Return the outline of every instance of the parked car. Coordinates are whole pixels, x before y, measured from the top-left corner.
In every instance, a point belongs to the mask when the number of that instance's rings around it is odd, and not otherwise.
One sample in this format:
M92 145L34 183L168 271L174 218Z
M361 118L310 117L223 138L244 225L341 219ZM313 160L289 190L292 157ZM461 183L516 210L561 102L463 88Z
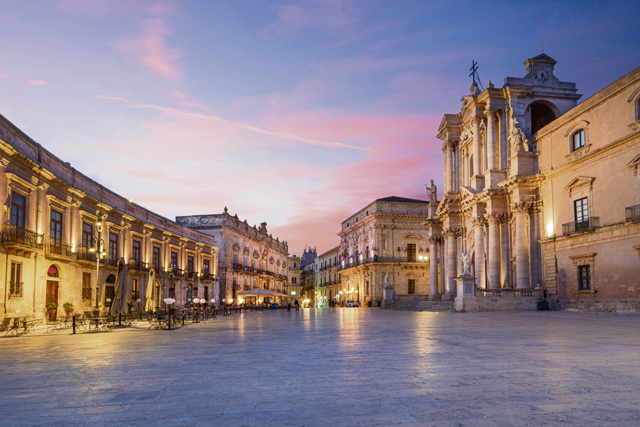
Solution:
M360 303L358 301L354 301L348 300L346 304L348 308L349 307L360 307Z

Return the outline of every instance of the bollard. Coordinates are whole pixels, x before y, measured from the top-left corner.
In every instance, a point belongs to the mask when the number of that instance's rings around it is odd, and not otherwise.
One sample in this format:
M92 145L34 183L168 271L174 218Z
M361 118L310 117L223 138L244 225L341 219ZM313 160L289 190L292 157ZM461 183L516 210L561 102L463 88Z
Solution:
M185 317L183 314L182 319L182 326L186 325L185 324Z
M171 325L172 317L170 316L168 316L168 330L172 329L171 328Z
M72 318L73 334L76 334L76 316L74 315L73 314Z
M119 327L123 326L122 325L121 320L121 316L122 316L120 312L119 314Z
M197 325L198 321L198 316L199 312L196 312L195 318L195 322Z

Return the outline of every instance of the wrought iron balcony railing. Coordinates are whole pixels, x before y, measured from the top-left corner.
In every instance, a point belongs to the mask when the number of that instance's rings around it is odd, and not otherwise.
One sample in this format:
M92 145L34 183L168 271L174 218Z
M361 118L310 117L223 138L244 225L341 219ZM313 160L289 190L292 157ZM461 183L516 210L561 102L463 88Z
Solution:
M73 257L73 254L71 246L66 244L61 243L59 240L48 238L45 244L45 252L47 255L51 255L69 258Z
M97 255L95 252L91 252L88 247L79 247L77 252L76 255L76 260L79 261L83 261L96 263Z
M640 204L637 205L625 208L625 214L626 220L633 220L640 219Z
M44 245L44 235L39 233L34 232L25 228L14 225L5 224L2 229L2 232L0 236L0 242L4 245L18 245L30 248L42 250Z
M130 270L141 271L148 271L149 269L149 263L147 263L132 259L128 261L128 266Z
M579 232L591 231L599 226L599 217L589 217L583 221L577 222L576 221L568 223L562 225L563 235L569 235L574 233Z

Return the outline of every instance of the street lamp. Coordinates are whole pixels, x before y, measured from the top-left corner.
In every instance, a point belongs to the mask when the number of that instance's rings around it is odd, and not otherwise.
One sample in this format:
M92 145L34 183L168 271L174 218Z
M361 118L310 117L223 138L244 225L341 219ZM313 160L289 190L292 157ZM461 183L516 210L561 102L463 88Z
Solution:
M98 310L99 308L99 268L100 260L106 255L105 248L104 240L101 238L102 228L101 214L99 212L98 217L98 221L96 224L96 229L99 235L92 238L92 245L89 249L90 252L95 252L96 254L96 298L95 309Z

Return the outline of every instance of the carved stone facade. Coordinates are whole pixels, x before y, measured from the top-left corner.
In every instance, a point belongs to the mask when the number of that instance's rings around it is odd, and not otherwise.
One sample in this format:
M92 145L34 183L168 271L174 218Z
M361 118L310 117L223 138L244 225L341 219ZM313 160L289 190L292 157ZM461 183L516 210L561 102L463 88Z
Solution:
M340 266L340 246L337 246L319 255L315 260L314 292L313 291L315 307L329 307L337 302L341 302L340 297L344 301L348 299L348 295L349 290L345 289L341 294L342 289L340 285L341 277L339 270Z
M220 288L221 298L226 299L226 303L237 302L236 292L256 288L269 289L282 293L286 292L285 287L288 281L288 247L286 242L272 237L267 230L267 224L263 222L258 226L251 226L245 221L240 220L237 215L230 215L226 207L224 212L220 214L185 216L176 217L176 221L180 224L203 233L213 236L220 245L219 268Z
M388 271L391 283L396 293L401 295L428 296L431 291L431 282L429 264L433 255L431 251L433 247L426 234L423 225L429 216L429 202L398 197L387 197L373 202L353 215L342 223L342 231L338 233L340 237L341 285L344 290L353 291L351 299L359 301L364 305L379 306L383 299L384 277Z
M553 74L555 61L545 54L525 61L527 75L523 78L506 78L504 87L497 89L491 83L481 92L475 88L471 94L464 96L460 114L445 114L439 129L445 148L445 192L433 217L426 224L430 235L443 239L445 248L442 266L446 279L439 291L445 299L455 297L454 280L461 272L459 253L470 253L477 288L485 295L505 289L530 290L539 286L546 289L553 306L572 307L588 298L597 302L598 297L623 301L637 297L633 271L640 272L638 254L633 248L640 243L640 184L634 172L640 159L639 131L633 130L640 117L640 70L634 71L579 105L575 84L560 82Z
M154 287L152 297L154 306L164 306L164 298L173 297L179 307L190 299L201 298L210 301L217 297L216 280L218 247L213 237L185 227L150 211L116 194L65 163L26 135L0 115L0 199L4 204L0 242L0 318L28 316L47 319L64 314L63 303L72 303L76 314L106 306L114 299L117 266L120 259L124 262L126 299L138 309L145 309L148 284ZM49 314L45 309L46 303L55 303L59 306ZM102 254L97 271L97 256L93 249Z

